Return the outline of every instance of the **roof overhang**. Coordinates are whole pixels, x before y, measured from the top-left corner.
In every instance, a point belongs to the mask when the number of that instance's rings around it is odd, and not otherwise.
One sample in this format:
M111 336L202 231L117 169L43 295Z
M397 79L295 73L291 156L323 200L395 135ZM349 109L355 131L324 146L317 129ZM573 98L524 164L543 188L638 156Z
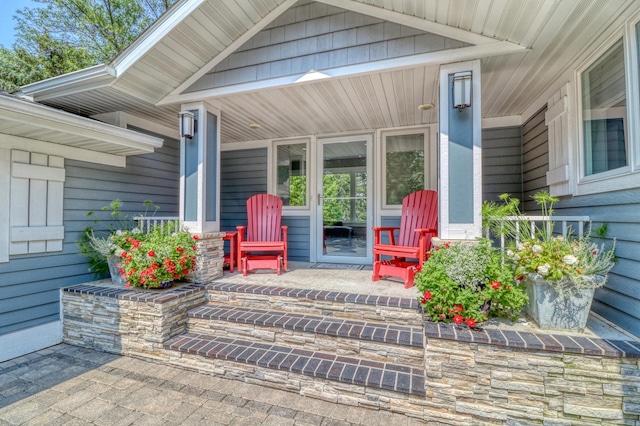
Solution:
M111 158L108 164L122 165L126 156L149 153L162 146L163 140L159 138L147 135L54 109L46 106L11 96L0 95L0 148L16 148L17 141L23 144L30 140L50 145L65 147L67 151L76 153L77 158L91 157L93 153L103 154L102 158Z

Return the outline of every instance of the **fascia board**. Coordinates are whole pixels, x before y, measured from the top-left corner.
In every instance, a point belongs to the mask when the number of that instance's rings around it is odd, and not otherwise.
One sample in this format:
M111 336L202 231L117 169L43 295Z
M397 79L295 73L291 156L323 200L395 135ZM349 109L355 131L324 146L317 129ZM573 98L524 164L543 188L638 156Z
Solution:
M92 90L108 86L115 80L115 70L107 65L101 64L95 66L26 85L21 88L21 93L39 100L44 100L72 94L88 90Z
M161 147L163 143L162 139L118 127L50 108L46 106L0 95L0 115L3 120L9 120L47 129L68 133L73 135L141 150L147 152L152 152L156 148Z

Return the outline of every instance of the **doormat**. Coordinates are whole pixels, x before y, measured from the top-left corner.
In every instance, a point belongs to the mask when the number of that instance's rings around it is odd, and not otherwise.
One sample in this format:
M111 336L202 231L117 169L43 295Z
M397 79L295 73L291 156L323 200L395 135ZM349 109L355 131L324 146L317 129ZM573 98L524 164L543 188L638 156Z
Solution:
M341 270L339 269L346 270L363 270L370 265L347 264L333 263L316 263L312 265L311 264L310 268L315 269L336 269Z

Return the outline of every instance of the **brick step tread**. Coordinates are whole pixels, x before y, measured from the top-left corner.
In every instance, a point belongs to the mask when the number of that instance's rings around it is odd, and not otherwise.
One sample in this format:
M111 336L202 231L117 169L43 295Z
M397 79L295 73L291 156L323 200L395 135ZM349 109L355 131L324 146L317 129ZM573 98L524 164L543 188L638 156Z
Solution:
M215 320L287 329L289 330L371 341L382 343L415 347L424 347L424 331L422 327L396 325L306 314L302 314L273 310L256 309L238 306L219 305L211 303L192 309L187 312L188 317L209 320Z
M207 285L206 289L227 292L231 292L257 294L268 296L281 296L336 302L342 302L355 304L380 306L417 311L420 306L415 298L406 298L390 296L386 296L318 290L295 288L288 288L273 286L229 283L222 280L218 280Z
M232 361L300 374L348 384L379 388L406 394L425 396L424 369L379 362L300 349L296 349L280 345L271 345L243 340L192 333L184 333L164 342L164 348L207 357Z

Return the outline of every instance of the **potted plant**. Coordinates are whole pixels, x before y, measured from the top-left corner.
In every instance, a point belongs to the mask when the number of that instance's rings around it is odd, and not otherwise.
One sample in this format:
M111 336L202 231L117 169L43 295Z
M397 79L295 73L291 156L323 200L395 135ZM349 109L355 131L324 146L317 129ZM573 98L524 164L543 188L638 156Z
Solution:
M119 272L126 282L125 287L158 288L167 288L172 286L175 280L183 279L195 268L196 260L196 247L197 235L192 235L185 229L172 233L175 228L174 224L169 223L165 226L154 227L148 234L141 233L137 234L127 232L118 234L111 237L112 243L117 247L116 252L120 259Z
M515 275L526 287L529 298L529 302L526 307L527 314L542 328L581 331L585 328L595 289L604 286L608 273L615 263L615 240L612 248L608 249L604 244L598 245L587 235L580 238L573 236L569 233L566 237L554 234L554 225L552 221L553 205L559 200L543 190L532 197L540 205L543 217L550 218L545 225L532 230L529 222L515 219L503 222L502 229L508 239L508 249L505 254L506 261L513 265ZM516 203L507 195L502 198L509 207L509 216L521 216Z
M117 265L120 261L118 255L118 246L114 238L142 232L135 227L135 222L126 214L122 213L123 202L115 198L109 205L102 207L102 211L108 212L108 220L101 221L93 210L87 213L88 217L94 218L93 225L85 228L82 238L78 243L79 253L89 258L89 271L99 277L103 277L109 272L114 283L124 284L125 282L119 273ZM146 199L143 203L145 207L144 216L148 214L150 208L154 208L153 215L158 210L159 206L153 206L153 202Z
M483 239L472 244L466 243L446 244L431 250L427 255L428 259L414 279L420 294L418 298L426 314L435 322L442 321L474 327L491 317L500 317L516 320L527 299L524 289L514 278L512 269L501 261L500 252L490 245L489 240Z

